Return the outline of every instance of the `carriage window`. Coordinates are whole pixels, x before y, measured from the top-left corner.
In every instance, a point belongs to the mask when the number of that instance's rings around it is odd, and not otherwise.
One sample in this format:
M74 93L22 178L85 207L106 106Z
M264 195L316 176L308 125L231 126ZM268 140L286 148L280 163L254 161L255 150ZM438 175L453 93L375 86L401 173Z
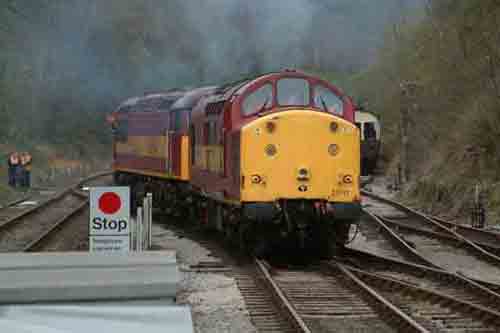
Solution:
M314 106L321 109L334 114L339 115L343 115L343 101L335 94L331 90L326 87L318 85L314 90Z
M278 80L277 87L277 94L278 104L283 105L309 105L309 85L307 81L302 79L290 78Z
M261 87L246 97L242 105L242 115L250 115L265 109L272 105L272 84L266 84Z

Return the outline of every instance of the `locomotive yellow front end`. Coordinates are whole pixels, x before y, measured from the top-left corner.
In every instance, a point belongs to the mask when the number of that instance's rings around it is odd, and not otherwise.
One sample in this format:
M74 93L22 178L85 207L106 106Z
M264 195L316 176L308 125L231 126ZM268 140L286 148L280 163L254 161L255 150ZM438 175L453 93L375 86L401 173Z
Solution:
M279 235L295 235L302 245L308 240L317 245L321 243L324 250L335 243L344 243L347 238L350 225L356 222L360 215L360 140L358 128L352 123L328 113L304 109L289 109L258 118L242 128L241 137L241 200L244 204L246 215L256 220L265 221L282 215L281 223L275 221L274 225L280 225ZM329 239L322 239L327 235Z

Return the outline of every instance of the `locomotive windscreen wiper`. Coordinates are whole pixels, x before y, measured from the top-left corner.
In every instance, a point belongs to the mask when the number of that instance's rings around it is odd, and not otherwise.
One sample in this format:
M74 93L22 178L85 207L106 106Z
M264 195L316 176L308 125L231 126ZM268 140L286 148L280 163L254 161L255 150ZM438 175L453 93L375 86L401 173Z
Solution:
M267 97L264 103L259 109L256 113L258 115L260 115L265 109L269 101L269 97L268 99Z
M325 111L325 112L329 112L328 108L324 100L321 95L319 97L322 105Z

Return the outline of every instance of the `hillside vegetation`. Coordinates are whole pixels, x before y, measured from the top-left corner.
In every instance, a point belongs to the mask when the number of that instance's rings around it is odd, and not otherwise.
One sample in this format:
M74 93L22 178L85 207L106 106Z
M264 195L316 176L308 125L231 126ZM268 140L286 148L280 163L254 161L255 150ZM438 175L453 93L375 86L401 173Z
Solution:
M478 181L483 183L489 208L490 222L495 222L499 211L500 197L500 174L498 170L500 163L500 2L492 0L429 0L427 4L425 16L419 24L408 24L403 18L388 31L379 62L364 72L350 78L349 85L357 96L363 96L369 107L379 112L383 122L384 157L392 162L387 172L392 175L399 160L399 123L401 99L400 83L406 81L417 81L417 108L410 114L410 153L412 182L406 192L407 198L426 202L430 208L453 214L465 213L472 196L473 184Z

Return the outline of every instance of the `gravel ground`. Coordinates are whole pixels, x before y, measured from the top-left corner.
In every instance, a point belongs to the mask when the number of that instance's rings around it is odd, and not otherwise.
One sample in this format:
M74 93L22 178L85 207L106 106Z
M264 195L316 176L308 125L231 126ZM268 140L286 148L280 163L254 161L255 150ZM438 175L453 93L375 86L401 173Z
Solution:
M227 276L223 273L210 273L189 271L189 265L196 264L200 262L221 262L218 258L211 256L210 252L197 243L191 240L178 235L173 231L159 225L153 225L153 248L158 249L167 249L177 251L179 269L182 276L176 303L190 305L194 324L195 332L257 332L250 320L245 304L233 278Z

